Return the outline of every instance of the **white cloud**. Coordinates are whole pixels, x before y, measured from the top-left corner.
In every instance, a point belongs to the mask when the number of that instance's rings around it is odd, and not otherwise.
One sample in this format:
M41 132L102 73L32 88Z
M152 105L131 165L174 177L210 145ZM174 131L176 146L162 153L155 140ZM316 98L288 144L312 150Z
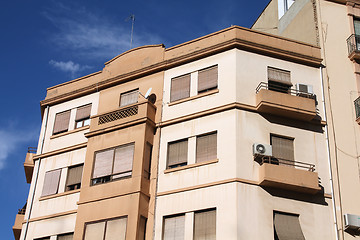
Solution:
M49 64L58 69L64 72L70 73L72 78L76 77L81 71L91 68L90 66L86 65L82 66L79 64L72 61L67 61L67 62L51 60L50 59Z
M24 132L16 130L1 130L0 128L0 170L4 168L6 164L6 161L10 154L14 152L18 149L19 145L20 144L35 140L36 138L36 133L31 131ZM21 150L21 151L25 152L25 150Z
M53 43L59 47L68 50L70 50L78 56L95 58L99 57L107 59L110 59L123 52L129 50L130 46L130 36L131 22L125 22L126 15L122 20L109 19L103 14L91 12L83 7L77 6L68 7L60 3L53 3L56 5L42 14L57 28L57 32L50 36ZM133 47L151 44L158 44L162 42L159 37L150 33L142 31L141 33L137 32L136 24L135 23Z

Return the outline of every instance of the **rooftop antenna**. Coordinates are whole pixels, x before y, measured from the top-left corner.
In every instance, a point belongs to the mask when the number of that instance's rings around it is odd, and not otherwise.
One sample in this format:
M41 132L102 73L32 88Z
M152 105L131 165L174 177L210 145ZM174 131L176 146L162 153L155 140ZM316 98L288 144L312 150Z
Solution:
M127 21L131 20L132 21L131 34L130 45L130 49L132 49L133 34L133 31L135 19L135 15L133 14L132 14L125 20Z

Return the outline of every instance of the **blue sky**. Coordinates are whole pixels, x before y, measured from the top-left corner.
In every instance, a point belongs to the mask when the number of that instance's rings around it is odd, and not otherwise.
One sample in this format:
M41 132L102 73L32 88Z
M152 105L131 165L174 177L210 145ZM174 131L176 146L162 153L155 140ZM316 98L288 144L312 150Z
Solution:
M12 226L18 209L26 202L29 186L26 182L23 168L23 164L28 146L36 146L40 129L41 119L39 102L46 97L46 88L102 69L105 62L130 48L130 40L131 22L126 20L131 14L135 15L133 47L163 43L167 48L234 25L250 27L270 0L247 1L243 0L171 1L150 0L146 1L135 0L129 1L98 0L76 1L61 0L57 1L51 0L13 0L2 2L0 9L0 77L1 81L0 108L2 113L0 119L0 185L2 214L0 227L1 239L13 239Z

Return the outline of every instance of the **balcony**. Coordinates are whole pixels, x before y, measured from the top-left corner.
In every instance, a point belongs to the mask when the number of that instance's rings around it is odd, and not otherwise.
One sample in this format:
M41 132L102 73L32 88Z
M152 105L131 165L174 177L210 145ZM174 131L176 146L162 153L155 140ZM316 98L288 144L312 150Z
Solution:
M22 224L24 220L24 217L26 209L26 203L23 208L18 210L18 214L16 215L15 222L12 229L13 229L13 232L15 240L19 240L21 233L22 228Z
M360 97L358 97L354 102L355 111L356 117L356 121L360 126Z
M28 152L27 150L26 158L24 163L24 167L26 179L27 183L31 183L34 166L33 156L36 154L36 148L34 147L28 147Z
M280 116L283 117L296 119L304 121L310 121L315 118L316 114L316 96L311 93L301 92L297 90L290 88L278 88L271 86L267 83L261 82L256 89L256 107L258 112L263 113Z
M348 52L348 56L350 59L351 60L360 61L360 35L352 34L347 40Z
M318 173L315 172L315 165L296 161L284 160L277 159L272 157L263 157L260 161L259 184L260 186L278 188L298 192L310 194L315 194L321 190L318 183Z
M135 124L142 123L149 120L151 122L155 124L155 120L156 106L149 101L141 102L122 107L112 111L100 114L93 116L90 127L90 132L86 134L87 137L103 133L105 131L111 131L116 129L130 126Z

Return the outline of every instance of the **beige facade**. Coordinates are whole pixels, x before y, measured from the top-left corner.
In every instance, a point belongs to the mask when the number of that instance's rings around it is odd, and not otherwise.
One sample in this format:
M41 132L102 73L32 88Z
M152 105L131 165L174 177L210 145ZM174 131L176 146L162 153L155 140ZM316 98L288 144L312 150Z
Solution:
M296 1L280 20L273 16L278 15L274 6L279 4L276 0L272 0L254 25L253 29L264 28L273 28L272 33L293 39L321 46L321 54L323 59L322 76L325 94L330 153L334 190L334 197L338 239L358 239L360 235L355 224L347 219L348 214L355 215L355 219L360 217L360 210L357 199L360 193L359 166L359 151L360 134L358 122L358 104L357 100L359 96L358 53L358 31L356 27L356 22L360 15L359 1L327 1L323 0L309 1ZM305 23L308 27L302 27Z
M31 184L24 218L16 221L15 236L21 230L20 239L60 239L66 234L77 240L110 239L115 235L123 239L172 239L177 235L182 239L201 239L205 235L212 239L272 239L286 237L284 219L293 222L290 226L301 239L335 239L331 178L329 169L323 89L321 75L321 49L312 43L304 43L249 29L235 26L170 48L158 45L140 47L124 53L107 62L102 71L49 88L45 99L41 102L43 122L36 154L29 154L24 165L27 179ZM143 96L151 88L150 95Z

